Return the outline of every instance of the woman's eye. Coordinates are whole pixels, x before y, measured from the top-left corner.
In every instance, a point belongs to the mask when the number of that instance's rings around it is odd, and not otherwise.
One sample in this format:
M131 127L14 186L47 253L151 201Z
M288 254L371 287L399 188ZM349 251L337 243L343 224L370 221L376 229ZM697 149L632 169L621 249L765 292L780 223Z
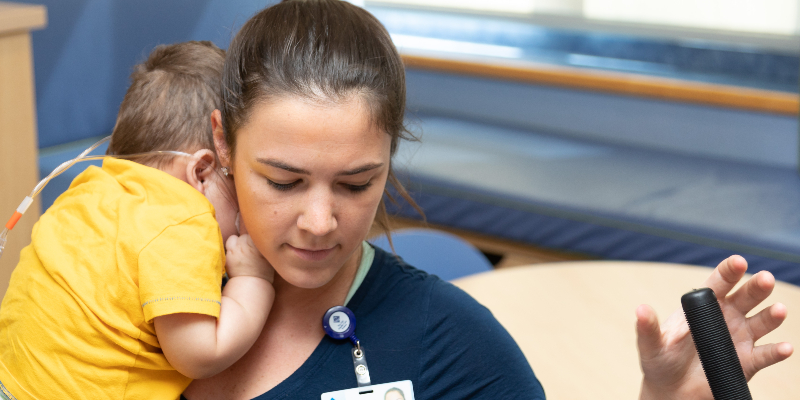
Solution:
M293 188L299 184L300 180L284 184L275 182L271 180L267 179L268 183L274 188L281 191L287 191Z
M357 193L362 192L368 189L372 184L371 182L367 182L366 184L360 185L344 184L345 187L350 191L354 193Z

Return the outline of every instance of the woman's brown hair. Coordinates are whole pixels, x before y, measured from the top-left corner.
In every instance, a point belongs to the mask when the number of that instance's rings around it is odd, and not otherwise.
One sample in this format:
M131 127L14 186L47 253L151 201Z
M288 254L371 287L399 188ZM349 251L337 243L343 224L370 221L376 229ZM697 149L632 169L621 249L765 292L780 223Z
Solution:
M387 31L377 19L365 10L346 2L337 0L288 0L270 7L260 12L247 21L233 40L227 52L222 81L222 124L231 157L235 156L236 132L249 119L249 113L255 104L286 96L304 97L316 101L337 103L358 94L368 107L372 123L391 136L391 156L395 154L400 139L417 140L404 126L406 89L403 63ZM403 198L422 214L421 210L409 195L390 167L388 181ZM381 200L375 222L388 234L389 228L385 202ZM385 196L394 201L389 191L385 190Z

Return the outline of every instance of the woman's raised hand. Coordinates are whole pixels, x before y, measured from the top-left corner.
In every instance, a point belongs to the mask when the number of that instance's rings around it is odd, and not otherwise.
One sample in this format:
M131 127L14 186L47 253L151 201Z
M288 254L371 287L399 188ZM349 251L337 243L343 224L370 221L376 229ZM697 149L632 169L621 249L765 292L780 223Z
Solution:
M748 380L759 370L786 359L793 353L793 346L788 343L771 344L755 346L756 341L779 326L786 319L787 309L783 304L777 303L748 318L747 314L770 295L775 285L775 280L771 273L763 271L756 274L734 292L730 292L746 273L747 263L741 256L731 256L717 266L703 286L711 288L717 296L745 374ZM645 304L636 309L638 345L641 366L644 374L640 399L713 399L691 336L688 325L682 310L676 310L661 326L653 309Z

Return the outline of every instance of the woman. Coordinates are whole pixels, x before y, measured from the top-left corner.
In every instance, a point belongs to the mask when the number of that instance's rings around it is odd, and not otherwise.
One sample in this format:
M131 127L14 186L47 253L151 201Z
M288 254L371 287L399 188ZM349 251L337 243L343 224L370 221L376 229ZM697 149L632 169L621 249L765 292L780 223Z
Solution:
M212 378L193 382L184 395L189 399L318 398L323 393L356 387L350 343L326 337L321 325L322 315L332 306L346 304L356 315L358 336L365 351L373 384L412 380L416 399L519 399L544 398L543 390L515 343L485 308L451 285L408 266L363 241L373 222L386 222L383 200L387 181L404 193L391 171L391 158L404 134L405 81L402 63L385 29L369 13L348 3L332 0L282 2L257 14L243 26L228 50L223 81L223 109L212 116L215 143L222 164L233 173L243 221L257 247L275 269L275 302L269 318L253 349L228 370ZM636 310L645 378L642 396L680 394L704 383L681 323L661 333L651 308ZM725 278L711 285L724 295L729 282L739 281L746 266L741 258L730 258L717 269ZM744 296L758 303L772 288L767 274L752 279ZM777 356L749 364L748 374L788 356L786 347L768 349ZM786 316L779 304L764 319L769 331ZM731 312L726 303L727 317L745 318L739 307Z

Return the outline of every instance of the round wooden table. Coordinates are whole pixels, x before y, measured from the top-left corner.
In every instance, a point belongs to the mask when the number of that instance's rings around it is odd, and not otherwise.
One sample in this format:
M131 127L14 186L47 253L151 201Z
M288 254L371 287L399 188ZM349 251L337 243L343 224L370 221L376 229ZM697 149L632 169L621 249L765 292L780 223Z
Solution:
M549 399L638 399L641 376L635 339L635 309L641 304L649 304L656 310L661 322L680 307L680 297L685 293L700 286L712 272L711 268L661 263L606 261L583 261L540 264L496 270L459 279L453 282L487 307L516 340L543 386ZM758 373L749 384L754 399L789 400L800 399L800 319L800 287L778 281L774 292L755 312L776 302L784 303L790 311L787 320L775 331L761 339L758 343L791 342L796 349L794 355L787 360Z

